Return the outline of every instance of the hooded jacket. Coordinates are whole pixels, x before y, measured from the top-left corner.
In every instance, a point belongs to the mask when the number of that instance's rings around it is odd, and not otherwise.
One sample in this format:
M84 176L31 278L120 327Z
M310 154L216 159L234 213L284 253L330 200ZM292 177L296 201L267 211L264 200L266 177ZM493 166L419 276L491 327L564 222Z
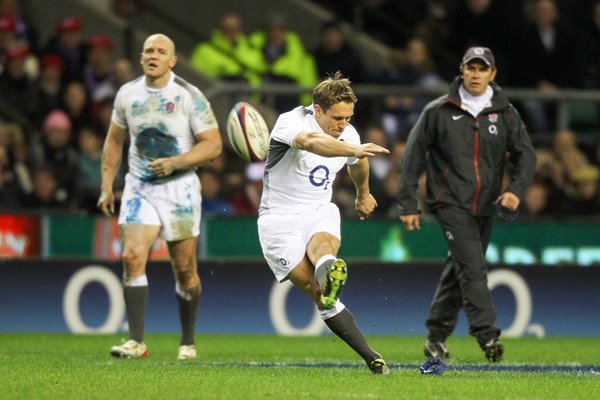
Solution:
M409 135L401 164L398 192L399 215L418 214L417 188L420 174L427 169L427 204L432 210L443 205L454 205L468 210L475 216L488 216L494 213L494 203L500 194L507 161L511 163L509 187L505 189L522 199L527 186L531 183L535 172L536 156L525 126L519 114L497 84L489 82L494 92L491 101L477 117L473 117L469 112L461 108L459 89L463 78L457 77L450 86L449 93L428 103Z

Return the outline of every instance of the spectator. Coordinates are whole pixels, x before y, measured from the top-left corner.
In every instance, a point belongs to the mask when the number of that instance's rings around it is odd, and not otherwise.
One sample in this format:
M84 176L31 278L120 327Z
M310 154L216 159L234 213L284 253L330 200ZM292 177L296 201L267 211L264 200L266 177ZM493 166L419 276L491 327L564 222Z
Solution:
M370 0L363 6L362 17L362 29L379 40L392 47L402 47L406 45L407 41L413 34L416 28L428 15L429 1L397 0Z
M15 28L14 32L17 40L27 43L30 50L33 54L39 54L39 42L38 31L27 20L21 13L19 9L19 0L0 0L0 15L11 17L15 24Z
M24 195L24 194L20 187L16 177L10 166L10 156L8 148L4 144L0 144L0 210L4 209L17 208L20 204L20 200Z
M585 59L584 63L585 73L584 71L585 82L584 87L592 89L600 90L600 64L598 60L600 60L600 1L596 1L593 5L591 11L591 17L587 29L585 29L585 47L586 51L584 53Z
M91 36L86 42L87 50L87 61L82 72L83 81L89 94L93 97L96 89L102 84L109 81L112 73L113 64L112 63L112 51L114 46L112 41L107 37L103 35Z
M588 165L584 165L575 170L570 177L571 183L570 189L561 207L560 212L562 215L581 216L596 216L600 215L600 192L598 184L600 173L598 166Z
M219 28L213 31L210 39L197 45L193 50L190 61L195 68L210 77L228 80L240 80L245 81L254 86L259 85L261 81L260 76L262 65L260 52L249 44L247 36L243 33L241 17L237 14L230 13L221 16Z
M395 143L391 147L391 153L389 159L391 163L388 173L384 178L382 184L382 193L377 197L378 205L376 212L376 214L395 218L397 212L396 201L400 164L405 148L405 142L400 141ZM378 212L377 210L382 209Z
M331 21L323 24L320 29L319 44L312 54L315 61L318 73L318 77L322 79L334 74L336 71L340 71L354 83L362 83L366 81L366 70L360 54L353 48L347 42L340 25L337 21Z
M92 126L93 122L92 120L88 93L86 89L85 84L81 81L70 81L65 87L63 95L63 109L67 114L71 122L74 135L72 135L72 143L75 147L77 144L77 133L84 127Z
M75 194L76 182L76 175L78 168L78 150L71 144L72 130L72 125L67 114L60 110L54 110L44 119L42 137L33 143L31 147L31 156L34 167L49 167L61 174L56 177L58 187L64 195L61 195L61 201L66 202L72 200Z
M526 190L523 200L522 215L528 218L535 218L549 215L549 203L550 191L546 184L542 182L533 182Z
M95 214L99 212L96 203L100 195L101 179L101 161L103 138L99 133L87 127L80 130L78 136L79 152L77 174L77 193L78 207L91 214Z
M31 54L27 47L21 46L8 48L4 54L6 61L6 68L0 76L0 91L5 102L16 109L20 111L27 117L34 119L36 115L37 98L36 97L36 88L33 79L27 74L26 67L26 61Z
M514 36L517 26L514 21L522 22L522 16L519 9L511 9L507 9L505 1L479 0L463 0L458 8L453 10L448 19L448 27L449 33L448 44L454 54L461 54L469 47L477 45L493 48L499 70L508 71L508 53L509 47L514 41ZM500 84L505 83L505 76L501 76L496 80Z
M564 129L556 132L553 138L553 166L555 169L552 175L553 181L558 188L564 191L570 191L568 187L571 183L571 178L573 173L580 168L590 163L589 162L584 152L578 146L576 133L568 129Z
M8 15L4 15L0 14L0 52L4 52L11 47L17 45L16 36L16 21L12 17Z
M36 117L36 126L41 126L43 120L50 111L61 107L62 103L62 88L63 90L62 79L63 73L65 66L63 59L56 55L52 54L47 54L41 57L40 64L40 74L38 79L35 83L36 89L37 104Z
M61 57L65 63L65 72L64 77L65 81L78 80L82 78L82 72L86 62L86 47L83 38L83 24L80 19L72 16L67 16L57 21L55 28L55 35L49 40L44 49L43 53L55 54Z
M221 181L217 172L211 169L206 169L206 168L199 171L199 175L201 184L202 204L202 213L205 215L235 215L235 209L232 204L227 201L222 195L221 188Z
M534 88L543 92L553 91L559 88L576 87L580 85L583 74L582 67L583 63L578 46L580 41L577 35L565 24L561 24L558 6L555 0L533 0L530 4L529 22L519 36L520 40L516 43L510 64L514 71L510 75L510 85ZM554 104L545 104L536 100L527 100L522 102L525 111L524 116L533 132L540 133L549 133L556 128L553 117L556 113Z
M303 88L308 89L313 87L317 81L317 70L312 56L306 52L300 36L287 27L285 20L279 15L274 15L269 19L265 28L253 33L249 38L251 45L261 53L261 69L264 82L289 83L294 83ZM275 98L275 107L279 113L294 108L298 100L284 95ZM300 96L300 103L308 106L311 102L311 97L309 93Z
M140 16L144 11L144 7L139 0L112 0L112 10L114 14L120 17L127 18L131 17Z
M448 86L437 73L426 43L421 39L416 37L409 40L405 51L397 51L392 53L392 61L393 67L383 70L375 79L378 83L411 86L416 86L426 89L444 88ZM399 140L405 141L410 130L418 118L426 103L432 99L425 97L418 97L407 95L389 95L384 97L384 101L381 119L381 124L393 142Z
M136 72L130 60L126 58L120 58L114 61L114 67L108 80L105 80L99 84L91 95L91 99L94 104L98 104L108 99L114 99L115 96L119 88L124 84L134 79Z
M32 174L33 178L33 191L25 196L22 203L23 207L40 210L51 209L64 209L67 205L67 196L64 190L60 188L58 183L57 174L54 169L48 166L42 166L34 169Z

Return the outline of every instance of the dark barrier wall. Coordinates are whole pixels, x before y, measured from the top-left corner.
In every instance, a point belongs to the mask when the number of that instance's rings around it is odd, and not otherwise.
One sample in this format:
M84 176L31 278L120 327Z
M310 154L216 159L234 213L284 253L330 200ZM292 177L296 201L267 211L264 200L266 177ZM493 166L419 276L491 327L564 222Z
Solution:
M120 279L121 269L120 263L60 261L15 261L0 262L0 331L118 332L127 329ZM600 267L580 267L512 266L508 268L494 268L490 270L489 281L496 303L499 322L506 336L600 336L600 321L597 310L600 299ZM203 263L201 267L203 294L198 323L199 333L265 333L317 335L327 331L311 302L288 284L277 284L265 263L251 262ZM424 320L442 267L436 264L407 265L403 264L350 264L350 276L341 299L353 312L366 333L381 335L425 335ZM150 296L146 326L148 332L179 332L173 276L167 262L153 262L148 269ZM456 334L467 335L467 330L463 313Z

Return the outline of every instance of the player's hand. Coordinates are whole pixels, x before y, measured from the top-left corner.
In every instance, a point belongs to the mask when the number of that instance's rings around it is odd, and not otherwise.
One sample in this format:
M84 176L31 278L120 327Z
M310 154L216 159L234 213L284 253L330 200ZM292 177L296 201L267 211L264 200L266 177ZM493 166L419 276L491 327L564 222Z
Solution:
M420 229L420 218L418 214L413 214L415 215L402 215L399 217L401 222L404 224L405 228L409 231L416 230Z
M361 159L361 158L379 155L384 154L389 154L390 152L389 150L381 146L371 143L365 143L360 145L356 148L354 157Z
M158 177L167 177L171 175L176 169L175 164L173 158L158 158L151 162L149 166L153 173Z
M97 203L97 207L101 210L103 214L107 216L111 216L114 214L115 202L115 197L112 191L102 190L101 194Z
M514 211L518 209L520 202L519 198L514 194L510 192L504 192L497 198L496 203L498 203L503 207L508 209L512 211Z
M377 207L377 203L374 197L369 193L368 195L357 197L355 201L355 208L357 211L361 220L363 220L369 217L375 209Z

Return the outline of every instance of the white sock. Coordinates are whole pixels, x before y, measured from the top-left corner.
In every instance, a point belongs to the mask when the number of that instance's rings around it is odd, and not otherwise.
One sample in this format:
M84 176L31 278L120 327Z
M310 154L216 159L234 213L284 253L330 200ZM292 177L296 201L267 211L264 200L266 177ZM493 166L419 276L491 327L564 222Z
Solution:
M319 310L319 313L322 319L325 320L330 318L338 314L343 310L345 309L345 305L338 299L337 300L335 306L328 310Z
M182 298L188 301L192 300L192 294L188 291L184 289L180 286L179 282L176 282L175 290L178 295Z
M123 282L124 286L132 287L147 286L148 286L148 282L146 274L138 276L132 277L127 277L123 279Z

